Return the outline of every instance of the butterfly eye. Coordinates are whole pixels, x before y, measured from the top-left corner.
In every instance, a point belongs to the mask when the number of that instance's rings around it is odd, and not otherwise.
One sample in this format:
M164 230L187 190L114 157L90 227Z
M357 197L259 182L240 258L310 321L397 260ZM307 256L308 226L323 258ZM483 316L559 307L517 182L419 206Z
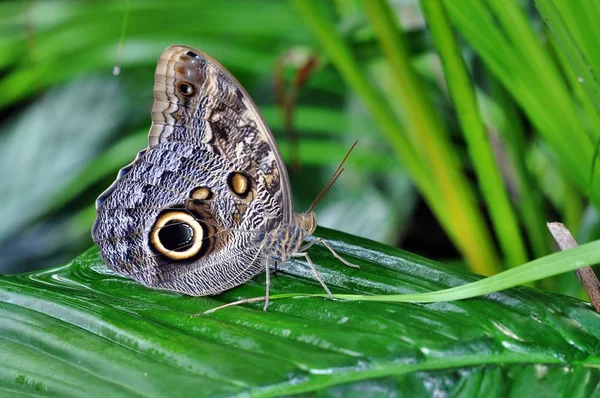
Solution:
M150 237L150 243L158 252L169 258L176 260L183 260L194 256L199 253L202 247L203 243L204 232L199 222L191 214L181 211L170 211L159 216L152 230Z
M178 89L181 94L185 96L189 96L192 95L194 90L193 89L192 85L191 85L187 83L181 83L178 85Z
M193 189L190 195L191 198L197 200L207 200L212 199L213 195L212 191L206 187L199 187L197 188Z
M229 174L227 181L229 187L233 192L235 194L240 197L245 198L248 194L250 190L251 186L249 178L241 172L236 171Z

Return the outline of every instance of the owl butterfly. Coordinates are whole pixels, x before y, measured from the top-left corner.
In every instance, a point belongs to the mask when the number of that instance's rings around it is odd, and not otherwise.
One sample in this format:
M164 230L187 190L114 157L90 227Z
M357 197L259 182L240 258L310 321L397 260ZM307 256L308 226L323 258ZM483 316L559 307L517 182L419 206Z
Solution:
M166 49L160 57L156 68L152 117L148 147L140 152L132 163L121 169L116 180L96 201L97 215L92 231L93 240L99 246L101 256L109 268L121 275L134 279L149 287L179 292L193 296L214 295L242 284L265 269L266 273L265 311L269 304L270 265L285 262L291 257L304 257L315 276L331 297L331 293L319 275L306 250L319 241L346 265L355 266L341 258L323 239L317 238L302 247L303 240L315 231L317 215L309 209L306 213L294 213L287 171L273 137L248 94L228 71L213 59L190 47L175 45Z

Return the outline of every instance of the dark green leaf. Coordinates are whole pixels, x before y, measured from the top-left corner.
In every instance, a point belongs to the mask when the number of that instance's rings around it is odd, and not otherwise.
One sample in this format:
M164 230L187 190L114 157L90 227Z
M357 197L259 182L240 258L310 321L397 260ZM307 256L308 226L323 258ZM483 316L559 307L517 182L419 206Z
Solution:
M264 294L263 276L215 298L186 296L149 289L108 272L94 248L67 265L35 273L0 277L0 362L0 392L10 396L18 393L54 396L79 396L91 392L96 396L276 396L322 390L318 396L355 396L388 391L387 396L435 395L435 391L461 397L489 390L492 396L519 395L540 391L541 396L558 396L568 391L570 396L587 396L598 387L600 359L600 315L578 300L521 287L471 300L425 304L346 302L312 298L283 299L274 302L265 314L257 304L226 309L207 316L189 317L228 301ZM346 268L320 246L309 251L332 290L339 293L390 294L430 291L464 284L478 278L444 269L438 264L399 250L329 230L320 230L318 235L330 240L339 253L361 266L360 270ZM290 260L273 279L273 294L285 292L319 293L321 289L304 262Z

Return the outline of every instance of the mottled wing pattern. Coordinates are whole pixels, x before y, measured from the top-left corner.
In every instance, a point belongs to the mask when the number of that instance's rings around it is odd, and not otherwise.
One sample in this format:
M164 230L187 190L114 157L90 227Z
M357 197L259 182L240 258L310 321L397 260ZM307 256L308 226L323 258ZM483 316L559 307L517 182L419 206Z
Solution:
M159 60L156 70L154 92L155 100L152 111L153 124L149 134L150 148L162 142L179 141L208 145L210 150L243 167L251 175L256 177L259 186L258 197L265 205L270 218L281 220L285 224L292 222L293 212L289 182L285 165L280 155L273 137L249 95L231 74L215 60L189 47L176 45L165 50ZM191 95L183 95L181 88L187 88L187 84L192 91Z
M97 217L92 234L107 265L118 273L135 279L149 286L196 295L215 294L243 283L264 269L269 259L265 244L266 233L290 221L293 213L286 171L271 134L248 95L232 76L215 61L195 50L182 46L171 46L161 56L157 67L152 116L153 123L149 135L149 147L140 153L133 163L121 170L118 180L97 200ZM178 238L188 243L186 233L202 238L199 249L186 258L172 258L188 251L187 244L168 249L168 244L159 250L155 241L165 239L161 234L174 229ZM159 229L159 219L169 218L171 214L190 215L198 229L180 228L185 222L175 218Z

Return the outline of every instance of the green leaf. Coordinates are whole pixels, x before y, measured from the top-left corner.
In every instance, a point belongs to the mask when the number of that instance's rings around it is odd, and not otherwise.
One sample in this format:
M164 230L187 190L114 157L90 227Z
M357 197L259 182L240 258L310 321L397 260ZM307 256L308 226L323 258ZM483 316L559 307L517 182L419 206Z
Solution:
M33 273L0 277L0 394L11 395L80 396L92 390L96 396L276 396L319 391L319 397L386 391L408 396L431 394L435 391L461 396L489 390L492 396L541 393L548 397L569 391L571 396L587 396L598 388L600 357L600 317L589 305L575 299L526 288L518 288L470 300L424 304L331 301L319 298L278 299L265 314L259 304L240 306L193 318L189 316L226 302L265 294L262 275L242 286L215 297L190 297L144 287L107 271L95 247L67 265ZM432 261L380 244L321 228L317 233L329 241L340 254L361 266L360 271L344 267L324 247L313 247L309 253L334 293L395 294L431 291L462 285L480 278L451 271ZM322 290L303 261L289 261L272 280L272 294L287 292L318 293ZM577 251L569 257L564 252L547 258L563 258L562 263L584 261ZM591 250L591 244L578 248Z
M86 167L90 162L89 158L96 154L126 117L123 107L124 99L116 82L98 77L89 77L73 81L65 87L54 90L26 110L5 130L0 133L0 168L5 171L0 177L0 194L3 200L0 210L0 217L3 221L0 225L0 240L5 240L52 208L53 197L58 195L73 181L73 170ZM96 111L92 114L83 111L93 107Z

